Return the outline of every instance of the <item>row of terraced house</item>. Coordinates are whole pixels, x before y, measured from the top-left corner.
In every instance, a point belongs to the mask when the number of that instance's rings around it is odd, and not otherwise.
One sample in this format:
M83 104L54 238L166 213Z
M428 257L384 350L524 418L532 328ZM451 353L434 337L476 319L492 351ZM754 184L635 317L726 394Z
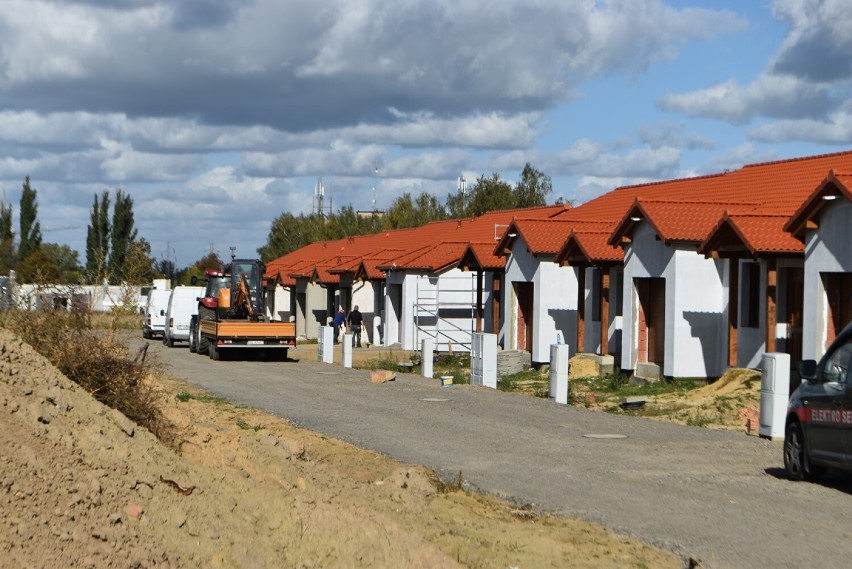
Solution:
M576 207L561 205L487 213L475 218L436 222L416 228L314 243L268 263L266 277L276 294L268 310L274 319L295 319L298 334L311 339L340 306L347 312L357 304L364 316L369 343L415 350L426 336L434 339L438 350L469 350L472 331L495 333L502 349L528 351L533 363L547 363L551 344L568 343L571 351L613 356L622 370L634 370L641 364L656 364L664 377L718 377L729 367L756 367L763 352L790 352L792 361L820 356L829 342L852 317L852 151L747 166L715 175L621 187Z

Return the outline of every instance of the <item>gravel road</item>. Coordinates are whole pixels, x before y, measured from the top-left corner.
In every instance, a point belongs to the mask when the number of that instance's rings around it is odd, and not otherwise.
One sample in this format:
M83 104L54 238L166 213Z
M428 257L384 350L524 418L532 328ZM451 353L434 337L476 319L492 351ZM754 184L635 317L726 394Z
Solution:
M469 386L439 387L438 382L404 374L394 383L371 385L368 373L310 361L213 361L188 352L185 347L169 349L151 341L151 347L175 375L234 402L259 408L304 427L407 462L428 466L450 479L462 471L464 480L474 488L555 513L590 520L702 562L704 567L723 568L836 567L849 562L852 551L852 476L832 472L819 484L789 482L783 478L781 444L742 434L689 427L562 406L544 400Z

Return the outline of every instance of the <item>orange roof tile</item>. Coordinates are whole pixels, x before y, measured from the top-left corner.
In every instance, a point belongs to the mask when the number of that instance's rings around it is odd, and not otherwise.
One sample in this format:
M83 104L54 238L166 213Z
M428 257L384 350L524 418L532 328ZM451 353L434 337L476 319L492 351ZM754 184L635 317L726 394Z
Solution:
M698 252L709 256L714 253L720 256L741 256L740 253L745 252L752 256L772 254L779 254L799 256L804 254L803 243L782 229L789 216L774 214L730 214L726 213L698 248Z
M458 263L459 267L465 270L476 270L497 271L505 269L505 258L494 253L495 246L491 241L486 243L469 243Z
M623 262L624 253L622 248L612 246L608 242L611 231L600 231L580 230L571 232L556 257L556 262L562 265L585 264L600 264L619 263Z
M797 237L803 237L804 231L809 226L815 227L819 214L824 207L840 196L845 197L848 201L852 201L852 170L831 170L826 177L801 204L797 211L793 214L783 228Z
M735 213L791 215L832 168L852 169L852 151L751 165L733 171L711 176L625 187L615 190L611 194L633 193L640 201L687 201L720 204ZM662 239L702 242L718 222L722 212L717 212L705 235L699 235L705 226L705 221L678 219L684 215L712 215L714 206L695 206L690 214L687 208L658 208L653 217L655 228ZM634 225L629 212L622 215L621 221L611 237L610 243L616 244L630 233ZM784 250L786 238L780 230L772 237L778 250ZM573 211L580 214L582 206Z
M507 255L511 250L511 246L515 239L522 239L532 255L556 254L561 248L570 232L574 229L583 229L607 227L611 224L604 222L566 219L562 216L554 219L515 219L506 230L494 250L495 255Z

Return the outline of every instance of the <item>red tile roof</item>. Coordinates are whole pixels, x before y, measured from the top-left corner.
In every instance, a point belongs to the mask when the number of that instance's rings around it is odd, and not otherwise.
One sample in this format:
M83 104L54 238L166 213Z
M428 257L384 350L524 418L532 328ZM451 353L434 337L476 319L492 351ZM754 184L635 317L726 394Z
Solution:
M286 286L292 286L297 278L309 278L322 284L338 284L342 274L351 273L355 278L380 279L385 276L382 268L396 263L396 268L438 271L454 266L460 259L466 245L471 242L494 242L513 218L547 218L570 210L570 206L560 205L491 212L476 217L434 222L421 227L389 231L371 235L314 243L274 260L267 265L266 278L277 278Z
M817 226L819 214L824 207L839 197L845 197L848 201L852 201L852 170L831 170L823 181L813 191L790 218L783 229L802 239L805 229Z
M458 262L458 266L463 269L474 270L497 271L502 271L505 267L505 257L495 254L495 248L493 242L485 243L469 243Z
M787 256L800 256L804 254L804 247L801 242L782 229L789 218L783 214L731 214L725 213L698 248L698 252L710 256L714 254L722 257L729 256L740 256L743 252L754 257L761 255L780 254Z
M604 230L577 230L571 232L556 257L556 262L562 265L573 265L590 264L595 265L617 263L623 262L624 254L622 247L615 247L607 243L612 231Z
M727 209L734 213L791 215L833 167L852 170L852 152L838 153L750 165L724 174L619 188L597 200L605 201L608 195L620 196L631 193L643 203L652 200L666 202L683 201L719 204L722 208L709 225L705 234L700 235L706 221L681 218L690 215L712 215L714 206L696 206L684 209L659 207L649 212L658 235L666 241L703 241L718 222L723 211ZM615 245L630 234L634 224L630 220L631 215L623 210L620 222L609 241ZM764 246L783 250L788 242L780 227L779 230L763 237ZM580 213L582 206L573 211Z
M512 245L516 239L522 240L532 255L555 255L561 248L570 232L574 229L592 229L612 226L610 222L579 220L574 220L563 217L549 219L521 219L513 221L504 233L494 250L496 255L506 255L510 253Z
M482 266L501 267L495 255L507 254L514 238L522 238L534 254L557 254L571 237L570 254L601 262L616 260L619 254L613 247L629 236L635 224L631 218L638 216L650 222L659 236L667 242L705 242L713 230L733 232L742 248L759 252L795 252L783 225L777 223L781 216L791 217L786 229L800 236L803 226L814 222L824 201L821 196L832 190L849 198L852 185L852 152L838 153L751 165L723 174L621 187L574 208L561 205L488 213L476 218L435 222L419 228L383 232L378 234L312 244L269 263L266 276L292 285L295 276L306 278L314 275L322 282L334 282L341 274L352 273L358 278L384 278L381 268L396 264L397 268L437 271L454 266L463 257ZM498 243L490 258L485 254L490 243ZM608 246L601 237L612 229ZM720 223L727 211L725 227Z

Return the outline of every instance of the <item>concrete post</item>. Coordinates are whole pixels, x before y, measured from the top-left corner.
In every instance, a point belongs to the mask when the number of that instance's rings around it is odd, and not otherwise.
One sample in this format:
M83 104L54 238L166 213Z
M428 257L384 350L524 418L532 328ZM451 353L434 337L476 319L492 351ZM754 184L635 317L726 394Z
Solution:
M350 333L346 333L343 337L342 348L342 359L344 368L352 368L352 364L353 340L354 336Z
M549 398L559 404L567 404L569 387L568 378L569 356L569 346L566 344L551 344L550 359L549 388Z
M472 334L471 369L471 385L481 385L495 389L497 386L497 338L496 334L478 333Z
M333 348L334 344L333 339L333 327L329 326L320 326L318 330L318 360L322 363L333 363Z
M431 338L425 338L422 340L421 357L421 364L422 376L426 378L433 379L434 340Z

